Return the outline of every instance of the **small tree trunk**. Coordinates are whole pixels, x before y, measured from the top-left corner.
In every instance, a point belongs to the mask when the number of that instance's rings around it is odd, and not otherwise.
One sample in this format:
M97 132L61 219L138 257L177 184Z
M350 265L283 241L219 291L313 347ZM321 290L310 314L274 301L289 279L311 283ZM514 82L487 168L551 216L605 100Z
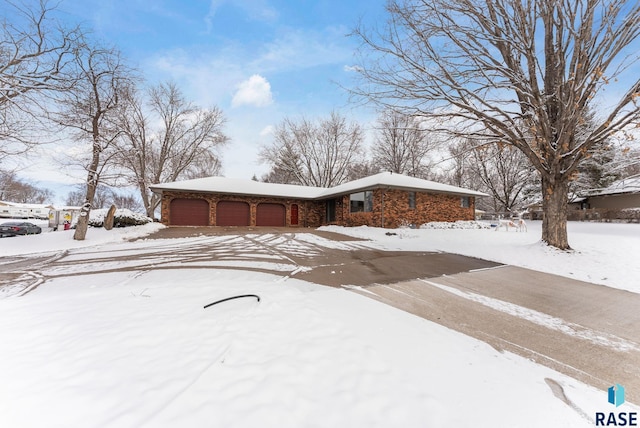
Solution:
M568 178L543 177L542 181L543 203L543 208L544 216L542 226L542 240L548 244L562 250L566 250L570 249L567 232L567 209L568 211L567 199L569 184Z

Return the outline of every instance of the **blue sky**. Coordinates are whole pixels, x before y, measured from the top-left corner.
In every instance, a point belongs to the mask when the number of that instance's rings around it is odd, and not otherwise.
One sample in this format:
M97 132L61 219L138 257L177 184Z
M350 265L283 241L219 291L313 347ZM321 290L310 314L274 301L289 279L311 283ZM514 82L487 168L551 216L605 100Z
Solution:
M366 126L375 119L373 111L349 104L347 95L336 82L348 85L353 75L349 70L358 41L346 35L360 22L384 22L384 0L301 0L295 1L273 0L200 0L190 1L168 0L62 0L59 7L71 22L80 22L94 32L94 36L120 49L133 65L141 70L150 84L171 79L175 81L189 99L204 107L214 105L222 108L228 120L225 130L231 141L223 153L224 174L229 177L250 178L254 173L259 176L267 171L267 166L258 164L259 147L270 141L269 129L286 117L304 116L311 118L329 115L333 109Z

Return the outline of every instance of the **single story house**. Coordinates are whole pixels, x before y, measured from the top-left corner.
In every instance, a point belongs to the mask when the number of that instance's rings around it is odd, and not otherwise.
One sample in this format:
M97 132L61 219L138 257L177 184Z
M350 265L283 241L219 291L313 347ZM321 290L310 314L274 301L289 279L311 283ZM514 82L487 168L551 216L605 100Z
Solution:
M627 221L640 222L640 177L634 177L616 181L606 188L598 189L592 189L582 193L579 197L569 202L568 219L582 221L586 220L593 221Z
M152 185L150 189L161 196L161 222L166 225L211 226L267 226L290 227L315 227L332 224L346 226L367 225L377 227L393 228L403 225L418 225L433 221L474 220L475 198L488 195L476 191L393 173L384 172L329 188L325 188L269 183L220 177L211 177Z
M583 195L580 206L581 209L611 209L616 210L632 208L640 208L640 177L635 177L616 181L609 186L603 189L594 189L590 190Z

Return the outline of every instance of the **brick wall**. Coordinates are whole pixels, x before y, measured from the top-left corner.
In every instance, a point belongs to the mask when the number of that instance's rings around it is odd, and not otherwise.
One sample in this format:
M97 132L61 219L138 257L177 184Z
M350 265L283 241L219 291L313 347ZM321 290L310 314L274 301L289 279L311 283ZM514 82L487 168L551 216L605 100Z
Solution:
M462 207L460 196L446 194L415 192L415 210L409 207L409 192L395 189L375 189L373 195L373 210L369 213L349 213L349 196L345 196L344 207L344 221L338 224L349 226L366 225L376 227L394 228L404 225L413 224L418 226L427 222L440 221L474 220L474 198L470 196L469 207Z
M336 198L336 218L332 224L347 226L356 226L365 225L377 227L395 228L402 225L413 224L418 225L433 221L474 220L474 198L470 197L470 207L462 207L460 196L432 193L416 192L415 203L415 209L409 208L409 196L407 191L392 189L374 189L373 194L373 212L361 213L350 213L349 194ZM216 225L215 207L220 200L248 202L250 206L250 225L256 225L256 208L259 203L275 203L284 204L286 211L286 225L293 227L316 227L326 224L326 201L311 201L282 198L260 197L180 192L164 192L161 207L161 222L166 225L170 225L170 202L175 198L194 198L207 200L210 206L209 225ZM298 225L291 225L291 204L298 204Z
M325 224L326 208L324 201L304 201L305 207L306 218L303 219L303 210L300 211L300 224L305 223L304 226L313 227L318 227Z
M323 224L325 213L324 202L300 200L284 198L242 196L189 192L163 192L161 207L161 222L166 225L170 225L170 204L173 199L180 198L187 198L203 199L207 201L210 207L209 218L209 225L216 225L216 214L215 207L219 201L240 201L247 202L250 207L250 225L255 227L256 221L257 204L262 203L277 203L285 206L286 214L285 225L291 227L317 227ZM291 225L291 204L298 204L298 225Z

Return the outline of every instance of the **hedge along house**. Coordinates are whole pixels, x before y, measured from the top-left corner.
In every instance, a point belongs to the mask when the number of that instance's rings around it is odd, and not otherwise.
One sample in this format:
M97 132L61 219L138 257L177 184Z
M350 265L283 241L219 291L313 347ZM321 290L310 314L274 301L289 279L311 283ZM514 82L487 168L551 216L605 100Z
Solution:
M153 185L150 189L161 196L161 223L171 226L266 226L291 227L315 227L332 224L346 226L366 226L392 228L404 225L418 225L433 221L474 220L475 198L487 195L480 192L388 172L384 172L329 188L322 188L259 182L255 181L213 177Z

